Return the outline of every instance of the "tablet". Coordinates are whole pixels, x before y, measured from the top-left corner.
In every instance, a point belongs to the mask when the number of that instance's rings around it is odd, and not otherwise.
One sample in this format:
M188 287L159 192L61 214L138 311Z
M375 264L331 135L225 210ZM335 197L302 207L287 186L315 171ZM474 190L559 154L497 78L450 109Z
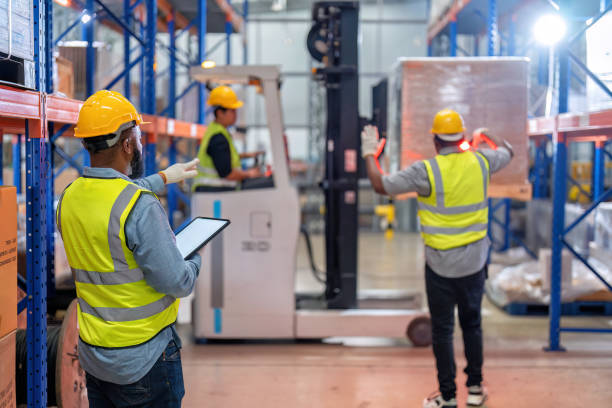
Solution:
M230 220L204 217L196 217L188 225L176 234L176 244L183 258L186 259L201 248L221 231L230 224Z

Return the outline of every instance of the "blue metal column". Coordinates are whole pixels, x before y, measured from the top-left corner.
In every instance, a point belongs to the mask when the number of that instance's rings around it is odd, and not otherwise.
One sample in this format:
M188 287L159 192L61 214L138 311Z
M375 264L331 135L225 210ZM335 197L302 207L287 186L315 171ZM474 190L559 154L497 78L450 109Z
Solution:
M233 31L233 29L230 16L228 13L226 16L225 26L226 42L226 64L229 65L231 64L231 35ZM231 5L231 0L227 0L227 3Z
M13 185L16 186L17 194L21 194L22 192L21 163L21 159L22 135L17 135L13 137L12 153L13 175Z
M489 5L487 23L487 34L488 46L487 48L488 52L488 56L496 56L496 46L498 35L497 9L496 0L489 0Z
M478 34L477 34L475 35L474 36L474 50L473 55L476 57L478 57L480 52L480 38Z
M433 55L433 39L432 41L428 43L427 50L427 55L428 57L432 57Z
M96 67L95 50L93 46L94 38L94 0L86 0L86 13L90 15L91 19L86 23L82 25L83 40L87 42L86 57L86 97L88 97L94 93L95 83L95 69Z
M139 95L140 109L142 112L146 112L146 88L145 71L146 59L147 58L143 57L139 65L140 76L139 89ZM140 30L139 34L141 39L145 39L145 25L143 21L140 21ZM143 56L146 56L146 49L144 43L141 47L141 52Z
M152 115L156 114L155 65L156 36L157 12L157 0L146 0L146 18L145 37L144 72L145 76L144 85L144 112ZM156 145L155 140L152 140L151 135L148 135L146 146L145 159L145 174L150 175L156 173Z
M47 407L47 342L46 309L47 251L47 221L46 158L45 122L32 126L35 121L25 120L26 140L26 254L27 276L27 356L27 400L29 408ZM52 13L46 13L49 2L44 0L34 0L33 5L33 32L36 90L42 93L46 91L47 65L47 51L46 36L42 34L47 26L47 19L52 17Z
M450 56L452 57L456 57L457 55L457 23L455 18L450 22L449 26L450 34Z
M127 30L123 29L124 41L124 69L127 70L130 64L130 35ZM126 26L131 27L131 13L130 0L123 0L124 19ZM129 101L131 98L131 80L130 71L128 70L125 75L124 80L124 95Z
M171 19L168 23L168 31L170 42L169 81L169 102L168 117L175 118L176 116L176 44L175 21L175 13L173 9ZM177 193L178 186L174 183L167 186L168 219L171 227L174 227L173 216L177 208ZM176 163L176 158L177 154L176 147L176 140L174 137L170 137L170 143L168 151L168 155L169 165Z
M207 4L206 0L199 0L198 15L198 63L201 64L206 58L206 30ZM206 86L202 83L198 83L198 108L199 106L197 122L204 125L205 120L206 98Z
M171 19L168 23L168 31L170 43L169 74L169 105L167 117L176 118L176 44L175 21L175 13L173 9Z
M565 135L558 132L558 117L555 126L555 131L553 135L554 153L553 161L554 177L553 201L552 239L551 274L551 295L549 311L549 345L547 351L561 351L560 338L561 296L562 251L563 247L562 236L565 226L565 208L567 189L566 179L567 171L567 141ZM558 113L564 113L568 111L568 104L570 80L568 45L567 40L563 40L558 47L559 72ZM560 1L560 9L561 13L568 9L569 1Z
M604 184L605 178L605 160L604 153L605 143L602 141L598 141L593 144L595 144L594 149L593 174L592 183L593 201L596 201L604 192L605 188Z
M46 321L47 305L46 301L47 295L46 281L47 277L47 247L46 240L47 236L46 203L47 185L46 181L45 156L46 141L42 138L35 138L30 135L31 123L27 119L26 124L26 223L27 230L26 239L27 288L28 297L27 306L27 352L28 356L27 367L28 377L27 381L28 393L27 399L29 408L47 407L47 325Z
M561 351L560 340L561 294L561 253L563 246L561 240L565 225L566 180L567 152L566 140L564 134L558 134L555 128L555 133L553 136L554 150L553 165L554 176L553 199L552 245L551 274L551 295L549 313L550 320L549 325L549 345L547 350L552 351Z
M46 176L47 180L46 211L47 227L46 231L47 237L47 298L55 296L55 224L54 199L55 201L54 164L55 146L50 135L54 134L54 126L52 122L47 125L47 161ZM44 74L45 88L45 92L49 94L54 93L53 80L53 17L53 0L45 0L45 25L44 29L45 39L45 47L44 45L46 68Z

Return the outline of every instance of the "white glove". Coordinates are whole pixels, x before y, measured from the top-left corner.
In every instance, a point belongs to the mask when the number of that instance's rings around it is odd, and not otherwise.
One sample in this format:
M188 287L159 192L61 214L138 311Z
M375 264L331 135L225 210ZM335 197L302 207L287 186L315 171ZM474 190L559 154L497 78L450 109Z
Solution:
M376 157L378 152L379 142L379 136L377 127L370 125L366 125L361 133L361 149L362 157L365 158L371 155Z
M176 183L186 179L195 177L198 174L196 169L200 159L196 158L189 162L185 163L177 163L173 165L162 171L166 179L166 184Z

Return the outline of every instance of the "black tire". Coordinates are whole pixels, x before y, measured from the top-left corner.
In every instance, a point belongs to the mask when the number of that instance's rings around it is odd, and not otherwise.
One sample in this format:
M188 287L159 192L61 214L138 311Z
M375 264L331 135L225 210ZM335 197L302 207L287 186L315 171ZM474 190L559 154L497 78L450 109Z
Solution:
M426 347L432 344L432 335L431 320L429 316L419 316L411 321L408 326L406 330L406 334L408 339L412 342L415 347Z

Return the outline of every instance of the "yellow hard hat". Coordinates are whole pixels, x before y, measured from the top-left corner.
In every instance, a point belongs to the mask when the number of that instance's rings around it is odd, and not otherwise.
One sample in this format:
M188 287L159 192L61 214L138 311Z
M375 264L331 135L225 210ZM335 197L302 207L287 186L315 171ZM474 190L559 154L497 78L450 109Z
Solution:
M237 109L243 106L243 102L238 99L236 93L228 86L218 86L210 92L209 97L207 103L211 106L219 106L225 109Z
M437 113L434 118L431 133L438 135L441 139L449 141L455 141L460 140L463 136L462 134L465 130L464 122L462 116L455 111L448 109L444 109Z
M123 130L126 124L133 122L137 125L145 123L141 116L131 102L119 93L114 91L104 90L100 90L88 98L84 103L80 110L76 126L74 130L75 137L82 138L86 138L112 134L116 134L119 130Z

